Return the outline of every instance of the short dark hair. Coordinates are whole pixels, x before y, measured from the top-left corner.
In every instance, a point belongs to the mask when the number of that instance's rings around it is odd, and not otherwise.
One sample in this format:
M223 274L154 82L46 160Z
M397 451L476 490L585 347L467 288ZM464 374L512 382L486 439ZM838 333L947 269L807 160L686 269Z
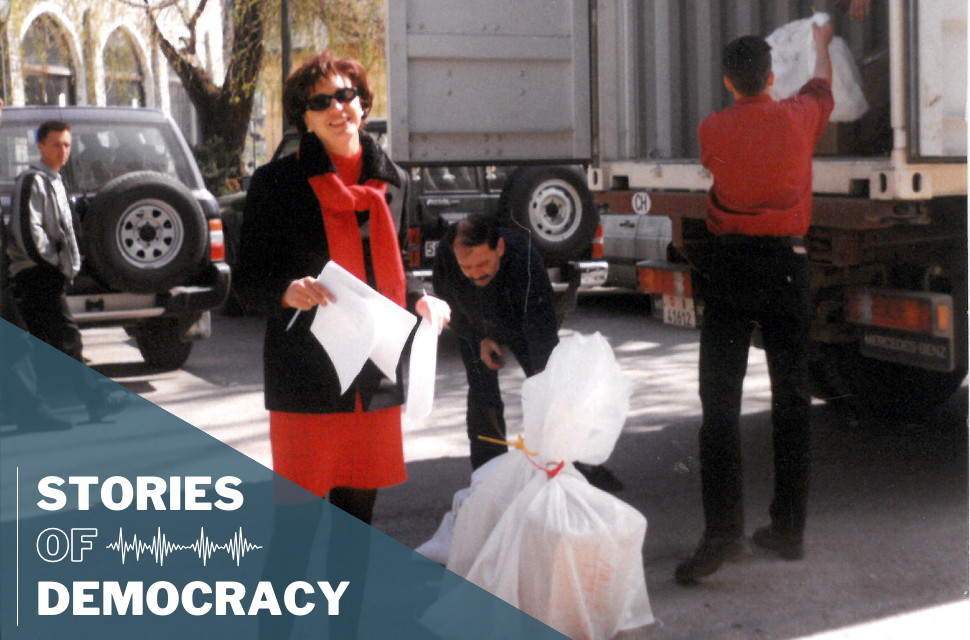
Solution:
M319 80L336 75L344 76L349 79L352 85L357 89L364 117L368 115L373 103L373 94L369 86L364 67L356 60L349 58L335 58L330 51L324 51L304 64L287 78L283 92L283 106L286 119L289 124L295 126L301 133L306 133L307 128L303 118L312 90Z
M57 120L48 120L41 123L36 132L36 138L38 143L44 143L49 133L56 132L71 131L71 128L69 124L65 122Z
M743 36L732 41L724 48L722 59L722 68L724 76L728 78L736 90L745 96L753 96L761 94L767 85L768 78L772 70L771 59L771 47L761 36Z
M488 216L480 213L471 215L451 225L446 233L445 242L453 248L457 245L471 247L487 244L490 249L494 250L497 246L499 238L499 225L497 219L493 216Z

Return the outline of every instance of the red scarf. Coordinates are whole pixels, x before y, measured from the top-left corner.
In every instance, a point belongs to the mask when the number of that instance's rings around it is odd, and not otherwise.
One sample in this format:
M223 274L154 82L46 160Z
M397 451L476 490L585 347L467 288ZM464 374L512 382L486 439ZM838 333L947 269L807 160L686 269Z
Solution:
M378 292L404 308L406 301L405 277L397 235L385 197L386 184L378 180L369 180L366 184L347 186L334 172L309 177L310 184L320 202L331 259L366 283L366 273L361 235L356 215L356 211L370 211L370 249Z

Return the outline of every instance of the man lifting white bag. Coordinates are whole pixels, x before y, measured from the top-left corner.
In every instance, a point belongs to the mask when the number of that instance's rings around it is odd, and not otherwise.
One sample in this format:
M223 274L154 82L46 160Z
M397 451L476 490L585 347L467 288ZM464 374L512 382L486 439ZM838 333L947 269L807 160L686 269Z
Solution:
M813 76L816 58L813 31L813 24L821 26L832 20L827 13L816 13L812 17L790 22L774 30L765 40L771 46L772 68L775 80L770 90L771 98L782 100L796 94L807 81ZM829 54L832 66L832 87L834 107L830 118L830 122L848 122L860 118L868 109L868 104L862 90L859 71L851 51L845 41L839 37L834 37L829 46Z
M590 485L570 461L579 461L594 465L604 463L611 454L628 413L631 386L620 369L606 340L598 333L591 336L574 335L563 340L552 353L544 371L526 380L522 388L524 435L520 447L494 459L476 471L472 489L458 511L447 568L574 639L609 639L621 631L653 623L641 557L647 522L642 514L617 498Z

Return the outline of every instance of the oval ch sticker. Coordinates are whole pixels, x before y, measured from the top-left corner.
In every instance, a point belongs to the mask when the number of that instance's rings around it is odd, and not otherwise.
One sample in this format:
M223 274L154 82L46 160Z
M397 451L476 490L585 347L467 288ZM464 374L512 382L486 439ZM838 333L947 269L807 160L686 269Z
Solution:
M632 206L635 213L638 214L644 215L648 213L651 207L651 201L649 195L646 191L633 193L632 200Z

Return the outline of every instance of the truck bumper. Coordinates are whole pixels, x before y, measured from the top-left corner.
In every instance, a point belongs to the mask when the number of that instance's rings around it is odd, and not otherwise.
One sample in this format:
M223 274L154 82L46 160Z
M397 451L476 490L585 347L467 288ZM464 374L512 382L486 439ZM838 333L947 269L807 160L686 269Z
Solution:
M950 372L956 370L955 313L953 296L941 293L864 288L853 288L846 291L846 316L849 323L861 330L860 353L866 357L941 372Z
M572 261L562 268L550 268L549 272L553 290L557 292L562 292L567 290L571 287L584 291L605 285L608 272L608 263L604 261Z
M585 290L604 285L606 281L608 270L608 263L604 261L579 261L570 263L566 269L553 268L549 269L553 290L559 292L566 291L571 284L571 278L565 276L564 271L569 271L573 274L577 274L579 278L578 289ZM415 269L408 272L409 277L418 279L427 285L430 294L433 269Z

